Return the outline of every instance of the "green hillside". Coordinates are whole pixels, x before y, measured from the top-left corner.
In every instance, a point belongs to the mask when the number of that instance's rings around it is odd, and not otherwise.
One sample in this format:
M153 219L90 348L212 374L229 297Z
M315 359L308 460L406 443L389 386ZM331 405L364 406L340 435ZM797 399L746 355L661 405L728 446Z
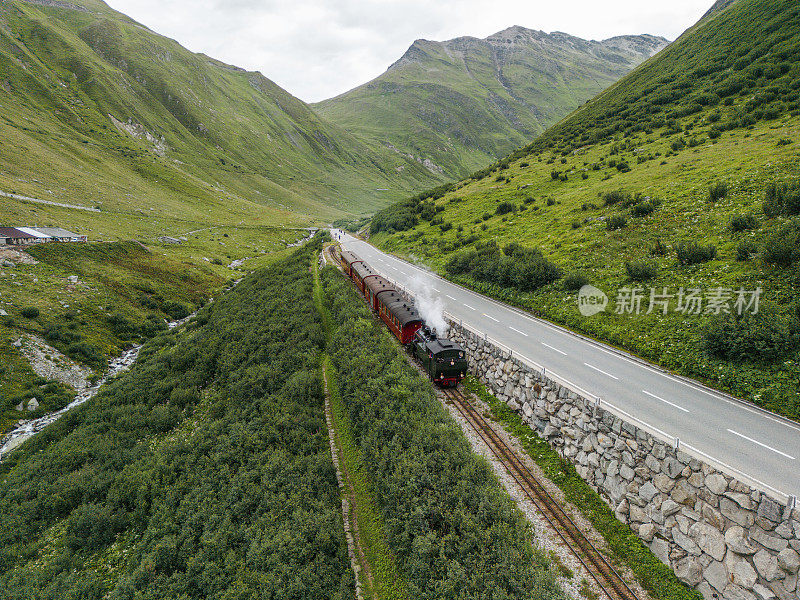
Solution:
M99 0L28 2L15 0L0 5L0 190L46 200L101 208L104 214L137 214L148 218L134 222L134 231L147 228L152 217L197 222L303 223L378 208L410 191L427 187L440 180L421 166L381 147L368 145L330 123L261 74L245 71L190 51L113 10ZM4 198L0 221L7 222L19 211L29 215L28 204ZM94 220L111 226L114 219L100 216Z
M668 40L647 35L615 37L601 42L584 40L560 32L546 33L515 26L482 39L463 37L443 42L417 40L398 61L377 78L344 94L314 105L321 114L351 132L424 162L430 170L454 177L462 177L522 145L664 47Z
M516 153L462 181L425 194L378 213L372 222L373 239L386 249L418 259L451 278L657 362L677 372L696 377L783 414L800 419L798 344L800 340L800 167L800 6L791 0L739 0L712 12L665 50ZM753 290L763 288L758 316L715 315L710 298L715 293L731 294L731 312L738 289ZM576 292L586 282L599 287L610 297L607 311L585 318L577 311ZM620 289L642 287L642 314L615 314ZM702 313L677 312L680 289L701 289ZM673 294L665 315L658 304L648 315L651 288Z

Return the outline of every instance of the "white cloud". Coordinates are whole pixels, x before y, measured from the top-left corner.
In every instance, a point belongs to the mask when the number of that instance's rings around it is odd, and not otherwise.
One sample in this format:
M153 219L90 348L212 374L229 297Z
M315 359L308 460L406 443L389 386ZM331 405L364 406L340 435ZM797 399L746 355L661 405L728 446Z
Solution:
M464 35L484 37L513 25L548 31L557 30L588 39L602 39L616 35L649 33L673 39L690 26L709 8L714 0L672 0L667 3L636 0L564 0L560 2L537 0L269 0L109 0L111 6L192 50L247 69L259 71L305 101L311 102L334 96L377 76L399 57L416 38L443 40Z

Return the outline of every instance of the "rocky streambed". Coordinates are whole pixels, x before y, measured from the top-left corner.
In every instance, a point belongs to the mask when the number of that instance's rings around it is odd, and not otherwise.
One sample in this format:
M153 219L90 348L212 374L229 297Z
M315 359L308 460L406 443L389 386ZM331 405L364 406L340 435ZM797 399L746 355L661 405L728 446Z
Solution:
M94 397L106 381L129 368L137 359L142 345L136 345L109 361L108 369L104 376L93 385L84 377L75 377L75 365L68 367L73 375L71 380L66 381L76 389L76 395L73 401L63 408L34 419L21 421L16 428L0 439L0 461L8 453L58 419L71 409L84 403ZM64 381L64 378L53 372L53 364L42 361L44 340L32 339L23 352L27 355L37 373L50 378ZM168 327L172 329L184 323L195 315L191 315L186 318L168 323ZM49 355L59 355L59 363L64 360L55 349L47 347Z

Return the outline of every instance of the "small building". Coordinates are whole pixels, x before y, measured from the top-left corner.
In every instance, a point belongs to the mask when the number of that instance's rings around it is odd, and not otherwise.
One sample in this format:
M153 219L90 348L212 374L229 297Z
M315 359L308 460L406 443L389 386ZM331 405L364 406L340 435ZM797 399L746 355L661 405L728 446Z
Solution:
M35 227L34 230L42 234L49 236L53 241L66 242L87 242L87 236L77 234L59 227Z
M16 227L20 231L29 234L33 236L32 243L41 243L53 241L51 236L41 233L34 228L26 227Z
M36 236L25 232L13 227L0 227L0 243L7 245L25 245L33 243L37 240Z

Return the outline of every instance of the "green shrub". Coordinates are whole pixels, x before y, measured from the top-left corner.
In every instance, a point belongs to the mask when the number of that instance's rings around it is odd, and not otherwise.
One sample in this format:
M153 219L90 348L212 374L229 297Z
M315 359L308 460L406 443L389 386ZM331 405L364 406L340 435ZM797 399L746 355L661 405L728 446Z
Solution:
M495 213L497 215L502 215L510 213L516 211L517 207L512 203L506 201L502 201L496 208Z
M27 319L35 319L39 317L40 313L39 309L35 307L24 307L20 312L21 316Z
M652 279L656 277L658 273L658 264L655 262L633 262L625 261L625 269L628 276L632 281L644 281Z
M578 273L571 273L573 274L565 275L563 283L565 289L569 291L576 291L589 283L589 279L586 275Z
M554 198L547 198L546 201L546 206L552 206L556 204L556 202Z
M311 261L320 249L313 241L289 258L248 276L201 313L204 325L159 336L145 344L134 367L103 387L92 401L68 413L10 454L0 464L0 587L4 599L53 598L109 599L206 598L259 598L266 585L286 596L339 599L352 598L353 577L341 524L341 503L325 427L324 398L319 375L319 352L324 342L320 318L312 302ZM113 556L114 575L98 577L95 566ZM53 549L53 560L44 565L36 558L45 543Z
M728 185L724 182L716 182L709 187L709 201L714 202L723 199L727 196L728 192Z
M758 223L754 215L750 214L744 215L737 215L732 218L729 226L732 232L739 232L747 230L752 230L758 228Z
M603 194L602 198L605 206L611 206L619 203L628 201L631 197L630 195L621 190L616 190L618 191L613 191Z
M682 265L690 265L697 264L709 261L713 259L717 256L717 249L713 244L705 245L701 245L696 242L680 242L675 244L675 249L678 261Z
M650 215L655 209L654 205L650 202L642 202L632 206L630 210L631 216L636 217L642 217Z
M750 259L757 254L758 248L756 244L751 240L742 240L737 247L737 261L746 261Z
M627 225L627 220L625 216L620 214L609 216L606 220L606 229L610 231L617 230L623 228Z
M770 218L782 215L789 216L800 214L800 182L796 182L778 184L772 183L767 186L763 206L763 210L766 216Z
M162 306L162 310L174 320L178 320L183 319L189 316L190 312L187 306L179 302L173 301L168 301Z
M765 240L762 250L762 258L765 263L783 267L787 267L795 263L800 261L800 218L794 218L783 225Z
M417 211L420 202L412 200L405 201L391 205L377 212L373 217L370 223L370 231L373 235L382 231L390 233L411 229L420 223Z
M562 271L555 265L546 260L540 251L511 244L502 253L494 243L475 249L464 250L452 256L444 268L453 275L467 275L476 280L516 289L525 292L533 291L562 277Z
M760 311L757 315L745 310L740 316L736 310L730 314L719 316L711 321L702 331L703 344L707 352L722 359L737 361L773 361L781 358L793 350L800 341L798 333L798 321L793 317L786 317L773 312Z

